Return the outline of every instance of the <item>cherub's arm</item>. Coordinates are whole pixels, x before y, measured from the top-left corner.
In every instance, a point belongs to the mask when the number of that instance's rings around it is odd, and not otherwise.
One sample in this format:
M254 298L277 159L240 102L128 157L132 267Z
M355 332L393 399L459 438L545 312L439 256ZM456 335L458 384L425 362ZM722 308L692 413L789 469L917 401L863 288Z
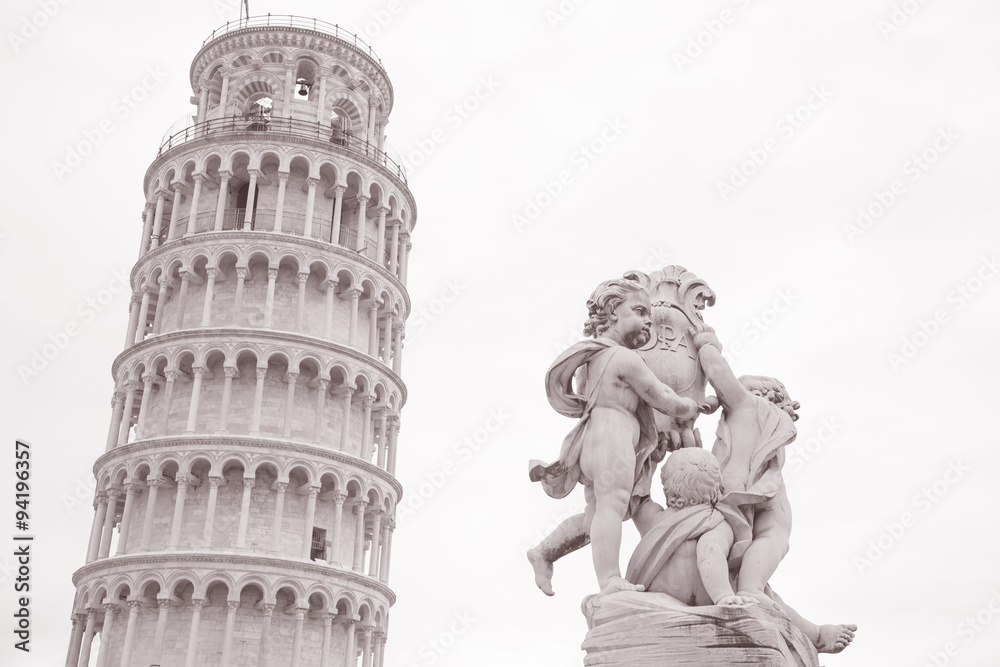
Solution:
M716 605L722 600L735 596L729 578L728 555L734 541L732 529L727 522L723 522L700 537L696 547L698 568L705 590Z
M655 409L682 420L692 419L698 415L698 405L691 399L678 396L671 387L662 383L635 352L629 351L629 354L619 354L617 360L620 360L622 376L639 396L643 400Z
M645 500L633 514L632 517L634 523L641 536L645 536L648 531L657 523L664 510L659 504L651 500Z
M722 405L731 410L749 401L751 396L739 381L737 377L721 353L721 345L710 327L700 325L694 335L694 343L699 352L699 360L709 382L715 390Z

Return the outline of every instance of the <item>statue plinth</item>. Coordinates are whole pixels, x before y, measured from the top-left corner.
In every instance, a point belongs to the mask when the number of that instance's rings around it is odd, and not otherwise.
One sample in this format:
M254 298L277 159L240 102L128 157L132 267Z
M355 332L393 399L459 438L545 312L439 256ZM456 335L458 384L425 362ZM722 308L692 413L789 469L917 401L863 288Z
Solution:
M818 654L812 643L784 614L759 605L690 607L663 593L618 592L613 594L588 596L581 606L590 628L582 647L587 653L584 663L587 667L664 667L668 665L698 665L702 667L729 667L735 665L752 665L756 667L818 667Z

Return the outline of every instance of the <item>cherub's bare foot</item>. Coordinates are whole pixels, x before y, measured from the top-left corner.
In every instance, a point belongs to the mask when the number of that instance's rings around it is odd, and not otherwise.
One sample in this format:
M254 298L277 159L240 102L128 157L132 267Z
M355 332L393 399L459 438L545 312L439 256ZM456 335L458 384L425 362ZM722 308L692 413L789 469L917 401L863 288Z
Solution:
M757 603L756 598L750 596L740 595L727 595L720 599L716 604L720 606L734 605L735 606L744 606Z
M854 637L857 626L852 624L841 624L839 625L828 624L819 626L819 636L816 642L816 650L821 653L839 653L850 644Z
M554 591L552 588L551 582L553 574L553 563L549 561L545 560L537 548L532 548L527 553L527 557L533 568L535 577L535 583L542 592L549 596L554 596Z
M601 591L601 595L622 591L633 591L642 592L645 590L644 586L632 584L622 577L618 576L610 579Z

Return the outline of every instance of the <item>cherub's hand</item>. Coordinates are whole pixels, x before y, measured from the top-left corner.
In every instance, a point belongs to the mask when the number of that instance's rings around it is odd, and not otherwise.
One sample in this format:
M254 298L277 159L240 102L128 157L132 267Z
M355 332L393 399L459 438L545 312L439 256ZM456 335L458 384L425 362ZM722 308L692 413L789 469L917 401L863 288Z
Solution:
M699 405L699 412L703 414L713 414L720 406L720 402L717 396L711 395L706 397L705 401Z
M680 397L680 403L679 410L675 413L672 414L678 422L693 422L699 413L699 405L692 399L685 397Z
M716 604L720 606L744 606L757 603L757 600L750 596L732 595L728 595L721 598Z
M721 351L723 346L716 336L713 328L704 324L700 324L695 327L689 328L688 332L692 337L696 349L699 350L706 345L710 345Z
M657 446L650 455L650 460L656 465L666 457L667 452L672 451L670 435L661 431L658 434L658 442Z

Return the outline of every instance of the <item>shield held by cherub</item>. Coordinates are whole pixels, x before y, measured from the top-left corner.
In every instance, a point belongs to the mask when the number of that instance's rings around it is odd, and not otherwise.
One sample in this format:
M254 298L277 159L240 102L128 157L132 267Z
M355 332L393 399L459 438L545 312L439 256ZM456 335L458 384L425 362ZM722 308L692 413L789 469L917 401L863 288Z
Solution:
M716 297L705 281L680 265L670 265L649 274L639 271L628 272L623 277L641 283L650 293L652 309L653 334L648 343L637 351L659 380L670 387L680 396L690 398L700 405L705 404L706 377L698 361L698 354L689 330L699 324L704 324L702 313L705 307L714 305ZM702 446L697 431L681 426L673 417L655 411L656 429L668 439L667 448L671 451L680 447Z

